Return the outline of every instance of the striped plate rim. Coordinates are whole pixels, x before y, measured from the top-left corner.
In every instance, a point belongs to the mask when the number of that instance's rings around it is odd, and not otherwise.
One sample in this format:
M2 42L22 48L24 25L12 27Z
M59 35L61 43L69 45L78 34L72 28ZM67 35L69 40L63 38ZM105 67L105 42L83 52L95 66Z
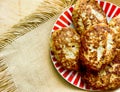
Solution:
M50 55L54 66L60 75L68 82L74 86L80 88L80 89L89 90L96 90L92 88L91 88L87 85L81 80L81 76L79 72L72 71L65 69L60 65L59 64L54 56L50 50ZM71 7L64 11L59 17L55 23L51 32L51 33L58 29L61 29L63 27L68 27L72 25L72 12L74 7L72 5ZM103 1L98 2L97 0L98 4L99 3L106 15L108 23L113 17L114 17L120 14L120 7L116 6L116 5L109 2Z

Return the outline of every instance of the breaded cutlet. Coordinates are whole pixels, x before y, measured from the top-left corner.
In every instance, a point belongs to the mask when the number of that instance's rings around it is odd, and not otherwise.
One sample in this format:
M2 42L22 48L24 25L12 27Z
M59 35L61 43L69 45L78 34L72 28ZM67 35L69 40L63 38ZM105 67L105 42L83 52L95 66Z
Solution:
M109 24L110 28L114 31L116 35L116 39L115 40L117 44L117 47L116 48L120 50L120 13L119 15L115 17L111 20Z
M77 0L76 5L75 3L74 8L72 14L72 20L77 32L80 34L82 31L87 30L93 25L96 24L101 23L105 23L107 24L106 16L104 12L98 3L94 0Z
M98 72L88 71L90 70L84 69L84 71L81 71L81 73L82 77L81 77L83 81L87 83L87 85L89 85L91 87L95 89L104 90L116 89L120 87L120 51L117 56L118 57L113 58L115 59L103 69ZM81 70L83 70L82 68Z
M51 48L51 49L55 56L57 60L65 69L78 71L79 69L79 57L80 41L80 37L78 33L72 28L68 28L67 27L60 29L56 30L52 33Z
M115 48L116 50L116 44L114 40L115 39L115 35L112 29L109 28L109 26L103 23L99 23L101 24L92 25L90 29L83 32L82 31L81 37L81 41L80 56L81 61L82 59L82 64L86 66L89 69L93 70L98 71L103 68L113 60L115 55L116 55Z

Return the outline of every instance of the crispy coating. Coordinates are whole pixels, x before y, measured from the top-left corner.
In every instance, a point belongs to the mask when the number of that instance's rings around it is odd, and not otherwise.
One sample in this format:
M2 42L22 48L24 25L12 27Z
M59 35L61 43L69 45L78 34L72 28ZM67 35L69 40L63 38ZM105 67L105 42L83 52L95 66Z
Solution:
M120 51L120 13L119 15L115 17L110 21L109 25L112 30L116 33L116 39L115 40L117 44L117 49L119 49Z
M107 24L106 16L102 9L99 5L95 0L78 0L75 5L72 13L72 17L73 23L78 33L80 33L85 30L88 30L90 27L91 26L95 24L101 23L105 23Z
M115 57L113 61L103 69L98 72L95 72L83 69L85 70L81 72L82 74L81 73L82 77L82 80L86 82L87 84L93 88L102 90L106 90L115 89L120 87L120 51L117 56L118 57Z
M79 61L78 63L79 57L80 41L80 37L77 33L73 28L64 28L57 30L52 33L52 35L51 48L57 60L63 67L67 69L72 70L78 71L79 69Z
M113 57L117 54L115 52L116 44L114 40L115 39L115 35L113 31L113 30L110 29L109 26L103 23L99 23L101 24L97 24L91 27L90 29L83 32L82 31L81 38L81 43L80 54L80 58L82 61L83 65L84 65L89 69L97 71L101 70L99 69L106 67L104 66L108 64L115 58Z

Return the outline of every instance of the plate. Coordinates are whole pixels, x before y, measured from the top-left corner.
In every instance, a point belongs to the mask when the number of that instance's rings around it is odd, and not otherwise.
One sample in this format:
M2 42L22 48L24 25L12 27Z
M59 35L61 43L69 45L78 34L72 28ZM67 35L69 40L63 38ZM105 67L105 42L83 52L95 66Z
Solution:
M81 74L79 72L73 71L72 71L65 69L60 65L59 64L56 59L52 53L51 51L51 58L54 65L54 66L60 75L68 82L74 86L80 88L80 89L89 90L93 90L95 89L91 88L81 80ZM52 32L53 32L58 29L61 29L63 27L73 27L72 18L72 13L74 6L71 6L71 7L64 11L59 17L55 23L53 27ZM103 9L104 13L105 12L107 19L108 22L114 17L120 14L120 7L117 6L109 2L103 1L99 1L101 2L98 2Z

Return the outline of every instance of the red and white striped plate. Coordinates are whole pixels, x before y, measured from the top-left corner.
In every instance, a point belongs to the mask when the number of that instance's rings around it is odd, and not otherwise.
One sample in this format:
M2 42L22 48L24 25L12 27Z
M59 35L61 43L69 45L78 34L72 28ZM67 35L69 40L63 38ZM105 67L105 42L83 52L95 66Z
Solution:
M52 53L51 54L51 58L53 63L55 67L59 73L66 81L75 86L82 89L89 90L94 90L88 86L88 85L83 82L82 82L80 73L79 72L71 71L65 69L60 65L58 63L56 59ZM53 28L52 31L53 32L58 29L62 28L63 27L67 27L72 26L72 13L71 13L73 10L73 6L71 6L71 7L61 14L60 16L55 23ZM120 7L117 6L109 2L103 1L99 1L101 2L98 2L103 9L106 14L107 18L108 22L109 21L114 17L120 14Z

